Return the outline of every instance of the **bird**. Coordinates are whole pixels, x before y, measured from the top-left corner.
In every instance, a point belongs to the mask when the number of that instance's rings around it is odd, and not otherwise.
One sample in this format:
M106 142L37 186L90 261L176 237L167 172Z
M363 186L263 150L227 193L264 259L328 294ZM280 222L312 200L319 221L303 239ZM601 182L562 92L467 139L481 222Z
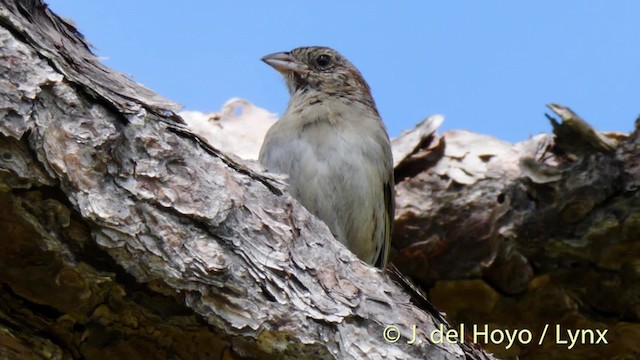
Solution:
M309 46L263 56L262 60L283 75L290 97L286 111L267 131L259 153L259 161L269 172L287 175L290 194L314 215L326 223L333 235L361 260L379 268L384 268L388 261L395 202L392 152L388 133L375 104L369 86L355 66L337 51L324 46Z

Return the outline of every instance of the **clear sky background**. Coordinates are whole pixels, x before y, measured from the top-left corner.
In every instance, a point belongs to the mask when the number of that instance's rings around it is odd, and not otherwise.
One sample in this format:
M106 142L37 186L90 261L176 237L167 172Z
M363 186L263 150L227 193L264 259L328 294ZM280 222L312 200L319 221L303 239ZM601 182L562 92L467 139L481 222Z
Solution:
M444 129L466 129L517 142L551 128L544 116L547 102L556 102L570 107L599 130L629 132L640 112L640 0L588 1L539 0L535 1L359 1L247 1L49 0L50 7L58 14L71 19L94 46L97 55L105 57L104 63L190 110L217 111L230 97L241 97L278 114L284 113L289 96L279 74L259 60L263 55L305 45L325 45L337 49L358 67L370 85L379 109L392 137L412 127L427 115L438 113L445 115Z

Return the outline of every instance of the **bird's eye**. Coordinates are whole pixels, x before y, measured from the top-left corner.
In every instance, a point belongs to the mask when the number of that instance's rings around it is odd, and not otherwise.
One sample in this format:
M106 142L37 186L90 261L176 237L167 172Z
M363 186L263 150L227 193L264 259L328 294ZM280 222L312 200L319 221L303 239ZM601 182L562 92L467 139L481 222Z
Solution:
M331 56L326 54L322 54L317 57L316 60L317 65L321 68L325 68L329 66L330 65L332 60Z

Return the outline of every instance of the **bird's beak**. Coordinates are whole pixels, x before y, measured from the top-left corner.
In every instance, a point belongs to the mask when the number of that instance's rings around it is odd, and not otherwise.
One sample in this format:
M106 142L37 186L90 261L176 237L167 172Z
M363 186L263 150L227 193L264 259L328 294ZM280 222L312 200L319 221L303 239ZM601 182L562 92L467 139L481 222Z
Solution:
M302 68L303 65L297 61L295 59L289 52L280 52L264 56L261 60L263 61L281 73L294 72L299 72Z

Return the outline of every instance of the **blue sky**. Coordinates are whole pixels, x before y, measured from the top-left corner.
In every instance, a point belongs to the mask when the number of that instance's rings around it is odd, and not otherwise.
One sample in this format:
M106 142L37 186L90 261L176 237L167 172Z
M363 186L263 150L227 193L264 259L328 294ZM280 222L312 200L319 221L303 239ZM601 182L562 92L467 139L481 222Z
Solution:
M241 97L280 115L286 108L288 93L278 73L259 60L264 55L305 45L326 45L337 49L358 67L371 87L379 109L392 136L396 136L430 114L445 114L444 129L465 129L495 136L508 141L519 141L537 133L551 131L545 116L547 102L557 102L570 107L599 130L629 132L640 112L639 90L640 79L640 1L622 0L608 2L591 0L577 1L367 1L236 1L48 0L50 7L60 15L72 19L94 46L96 54L107 58L104 63L191 110L216 111L230 97Z

